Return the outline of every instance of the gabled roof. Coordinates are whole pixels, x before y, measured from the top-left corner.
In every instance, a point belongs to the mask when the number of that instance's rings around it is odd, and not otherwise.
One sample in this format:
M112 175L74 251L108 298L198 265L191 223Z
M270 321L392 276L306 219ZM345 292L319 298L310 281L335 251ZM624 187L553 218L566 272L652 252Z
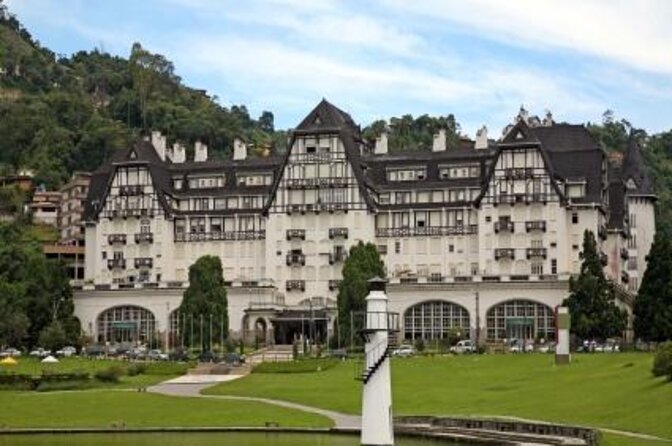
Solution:
M332 104L325 99L322 100L301 122L294 131L299 133L308 132L339 131L345 128L358 129L350 115Z
M349 162L357 182L363 199L370 210L374 209L374 204L369 192L363 169L363 163L359 148L361 141L359 128L348 114L323 98L320 103L306 116L292 133L284 159L274 180L270 198L264 210L265 214L269 210L276 197L277 190L280 184L282 175L290 157L297 135L304 135L326 133L338 134L344 147L346 158Z
M641 153L641 149L635 138L631 137L626 150L623 163L622 174L623 179L628 188L627 195L655 196L652 184ZM631 184L633 188L630 188Z

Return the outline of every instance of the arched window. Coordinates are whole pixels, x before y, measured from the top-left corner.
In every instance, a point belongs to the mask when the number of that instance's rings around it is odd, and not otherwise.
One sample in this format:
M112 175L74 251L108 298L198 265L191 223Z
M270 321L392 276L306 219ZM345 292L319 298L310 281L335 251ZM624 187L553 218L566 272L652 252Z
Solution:
M451 332L457 330L461 332L461 336L468 337L470 324L469 313L464 307L450 302L442 301L428 301L411 306L404 314L404 339L412 340L419 339L427 340L434 339L443 339L448 337Z
M102 312L97 319L97 330L98 342L123 343L142 343L150 341L156 334L156 325L155 318L152 312L144 308L137 306L128 305L126 306L119 306L110 308Z
M555 331L554 312L551 307L534 301L518 299L508 301L495 305L487 311L487 339L491 341L505 339L516 339L529 340L542 338L547 340L555 338Z

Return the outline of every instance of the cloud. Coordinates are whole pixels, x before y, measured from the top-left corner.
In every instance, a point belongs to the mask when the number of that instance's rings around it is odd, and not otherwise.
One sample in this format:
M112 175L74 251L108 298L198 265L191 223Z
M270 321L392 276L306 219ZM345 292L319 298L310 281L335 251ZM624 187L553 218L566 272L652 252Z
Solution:
M401 0L386 0L386 4L399 15L419 16L424 20L442 22L458 26L461 31L519 46L538 48L562 48L611 60L638 69L661 73L672 73L672 2L664 0L615 1L585 0L543 1L533 0L519 0L515 2L504 2L496 0L473 0L469 2L459 1L429 0L411 3Z

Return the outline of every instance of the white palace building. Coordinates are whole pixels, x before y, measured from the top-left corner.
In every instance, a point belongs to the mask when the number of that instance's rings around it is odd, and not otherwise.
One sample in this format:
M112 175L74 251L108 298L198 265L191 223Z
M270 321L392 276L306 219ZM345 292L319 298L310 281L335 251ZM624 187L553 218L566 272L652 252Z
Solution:
M428 150L389 152L385 133L372 145L362 139L359 128L348 114L323 99L292 132L287 152L266 157L248 157L246 145L236 139L231 160L209 159L206 145L196 143L192 161L180 143L167 148L165 138L158 134L119 153L93 174L85 211L86 255L85 282L75 294L75 310L85 332L98 342L142 342L155 335L173 338L181 325L177 310L188 283L188 268L202 255L220 256L228 286L230 330L233 336L260 337L273 344L290 344L310 317L320 342L333 334L337 292L342 266L350 247L360 241L375 243L387 267L390 310L401 314L401 338L440 339L456 328L481 343L510 338L529 339L554 338L554 310L567 296L570 276L579 272L583 232L588 229L596 235L606 273L617 284L619 304L629 309L640 282L655 230L653 190L643 167L639 149L633 142L621 159L610 159L584 126L554 123L550 114L541 120L522 110L499 140L488 139L485 127L478 132L475 141L461 139L457 147L447 147L446 134L441 130Z

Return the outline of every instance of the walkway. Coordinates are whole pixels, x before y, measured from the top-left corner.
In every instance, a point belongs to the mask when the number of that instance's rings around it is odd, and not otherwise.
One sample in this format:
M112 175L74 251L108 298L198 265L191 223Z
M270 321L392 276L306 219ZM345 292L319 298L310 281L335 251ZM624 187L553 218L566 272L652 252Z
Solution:
M210 383L176 384L166 382L148 388L147 391L171 396L186 397L194 397L235 400L254 401L321 415L331 419L333 421L336 428L346 430L359 430L361 427L361 416L349 415L337 412L285 401L265 398L240 396L214 395L204 395L199 392L204 389L214 384Z

